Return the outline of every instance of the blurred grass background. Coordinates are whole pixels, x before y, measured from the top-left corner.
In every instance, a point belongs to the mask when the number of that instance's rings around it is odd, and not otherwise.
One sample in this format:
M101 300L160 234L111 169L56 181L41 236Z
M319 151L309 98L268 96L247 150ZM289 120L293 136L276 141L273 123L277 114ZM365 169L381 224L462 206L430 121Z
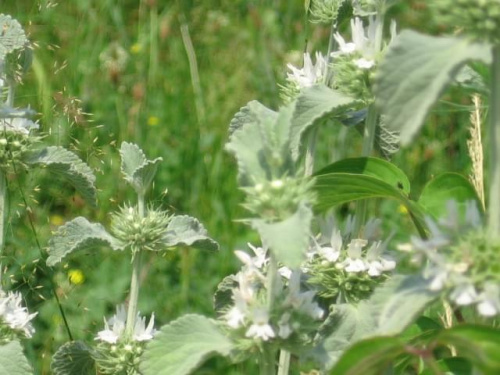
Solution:
M301 64L302 50L326 52L330 26L309 24L305 21L303 1L275 0L180 0L75 0L70 1L18 0L3 2L2 12L16 18L25 28L34 46L33 65L18 92L17 105L30 105L40 112L39 120L47 143L61 145L74 150L96 170L100 208L93 210L68 186L41 172L11 177L10 223L7 236L8 246L1 263L9 268L12 287L23 292L31 310L40 312L36 322L37 335L26 344L37 373L48 374L51 354L68 338L49 286L50 272L41 265L37 241L44 247L55 227L79 215L109 225L109 213L125 202L135 202L120 176L117 148L123 140L139 144L150 158L163 157L150 198L151 204L198 217L222 247L218 254L207 254L184 249L161 256L151 253L146 263L139 306L141 313L148 315L155 310L158 327L188 311L212 315L212 295L218 282L238 268L232 251L258 239L242 224L234 221L245 216L241 206L242 194L237 188L235 163L223 150L230 119L239 108L254 98L275 109L280 104L277 84L284 81L287 63ZM130 263L126 256L103 249L73 256L53 270L57 293L65 310L74 338L89 340L102 328L102 318L113 314L115 306L126 299L129 282ZM450 92L445 100L436 107L418 142L398 155L394 160L409 176L417 192L433 175L447 170L467 171L470 163L466 151L469 98L460 93ZM403 1L393 12L401 28L407 26L433 32L440 28L427 20L424 1ZM230 366L225 360L210 360L197 374L253 374L253 364ZM396 207L389 201L379 210L388 227L400 228L408 223L394 214ZM328 156L338 144L339 129L331 129L331 136L323 137L320 149ZM355 155L358 149L357 134L351 133L340 155ZM29 207L24 205L18 185L23 180L23 192ZM36 238L30 226L30 220L35 223ZM460 105L449 105L446 100Z

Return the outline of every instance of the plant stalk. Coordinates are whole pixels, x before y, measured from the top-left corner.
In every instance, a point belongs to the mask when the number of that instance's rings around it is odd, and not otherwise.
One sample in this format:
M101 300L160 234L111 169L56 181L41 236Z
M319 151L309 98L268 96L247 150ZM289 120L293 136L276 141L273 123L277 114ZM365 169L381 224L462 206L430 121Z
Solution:
M4 230L5 223L6 211L7 189L5 173L0 170L0 255L2 255L4 250L5 242L5 228Z
M260 361L260 375L275 375L275 351L269 346L265 345L261 354Z
M280 352L279 361L278 374L276 375L288 375L290 366L291 353L287 350L281 349Z
M141 261L142 255L142 250L137 248L133 254L133 261L130 291L126 325L126 332L130 337L133 333L135 325L135 321L137 316L138 306L138 301L140 286ZM138 207L139 215L142 219L145 215L145 202L144 193L138 193Z
M488 230L491 237L500 238L500 45L496 45L493 49L492 78L491 82L490 129L490 177L488 215Z

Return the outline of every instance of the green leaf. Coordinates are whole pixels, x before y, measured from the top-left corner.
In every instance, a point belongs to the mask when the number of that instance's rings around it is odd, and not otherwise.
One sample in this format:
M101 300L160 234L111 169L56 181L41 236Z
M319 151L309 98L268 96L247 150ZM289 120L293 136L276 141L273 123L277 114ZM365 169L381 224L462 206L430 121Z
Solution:
M330 374L335 375L376 375L383 374L392 361L405 352L405 345L401 340L391 337L378 337L361 341L354 345L347 351L342 356L331 371Z
M296 101L290 133L290 146L293 159L298 160L300 145L302 136L306 130L320 121L326 118L330 118L345 111L347 108L351 108L356 101L352 98L346 96L323 85L316 85L312 87L303 89Z
M458 354L470 360L473 365L478 367L484 375L494 375L500 373L500 329L486 326L474 325L459 325L442 332L437 339L437 343L443 345L448 345L452 346L457 350Z
M94 354L93 349L88 346L83 342L79 341L72 341L74 342L69 342L60 347L54 355L51 364L51 369L54 375L89 375L96 374L96 364L93 356Z
M76 190L80 193L85 200L95 207L97 203L95 185L95 177L90 167L71 151L59 146L51 146L36 152L31 155L26 162L32 165L39 165L44 167L51 172L61 176L74 186Z
M0 345L0 375L32 375L33 371L30 365L23 352L23 349L18 341L11 341L3 345Z
M302 203L294 214L283 221L274 223L268 223L264 220L256 219L252 220L251 224L259 233L262 239L263 245L269 248L276 257L276 259L284 265L293 269L299 267L305 258L310 238L310 227L312 219L312 210Z
M88 222L84 217L78 217L59 227L51 239L49 240L48 249L49 256L47 260L47 265L53 266L61 261L64 257L73 252L80 250L85 250L99 246L105 245L109 246L114 250L123 250L124 246L121 242L108 233L101 224Z
M277 112L273 111L257 101L251 101L245 106L241 108L234 116L230 123L229 130L229 134L231 135L237 130L247 125L256 126L261 121L266 118L276 119L278 115Z
M0 14L0 28L1 32L0 39L0 60L5 60L6 55L16 50L24 48L28 42L24 31L22 27L17 20L13 19L8 15Z
M185 375L189 374L203 362L213 355L218 354L227 357L234 348L234 344L221 332L215 321L199 315L186 315L165 326L162 327L153 340L148 343L143 354L140 369L144 375Z
M174 216L169 223L166 230L164 240L167 247L184 246L189 246L197 249L215 251L219 249L218 243L209 237L207 232L203 225L196 219L192 217L184 215L179 216Z
M380 65L374 89L377 103L380 107L389 128L400 132L401 144L408 144L422 125L429 110L464 65L468 60L481 60L487 63L491 62L491 46L476 44L465 39L428 36L412 31L404 30L391 44L384 59Z
M474 375L473 369L471 363L463 358L457 357L453 357L449 358L440 359L435 362L445 375ZM418 375L433 375L436 373L430 369L426 369Z
M214 310L218 316L219 316L226 312L230 306L234 303L232 298L233 294L233 289L238 288L238 283L236 279L235 275L229 275L224 278L218 285L215 293L213 299Z
M477 208L481 210L482 206L475 189L468 179L461 175L456 173L443 173L427 183L422 192L418 202L421 206L425 208L427 212L431 214L436 218L444 217L447 213L447 209L446 205L448 201L452 200L456 201L460 210L465 213L466 202L471 200L476 202Z
M123 142L120 149L121 160L121 170L124 175L125 180L135 189L138 194L144 194L149 187L156 173L158 164L162 161L162 158L157 158L153 160L148 160L142 150L136 145L131 143Z

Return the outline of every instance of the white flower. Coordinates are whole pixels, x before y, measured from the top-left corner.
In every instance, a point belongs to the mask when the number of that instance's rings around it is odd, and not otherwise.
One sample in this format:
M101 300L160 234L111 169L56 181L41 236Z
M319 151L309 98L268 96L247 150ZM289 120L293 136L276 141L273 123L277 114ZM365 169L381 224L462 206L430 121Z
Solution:
M245 313L236 306L233 306L227 313L225 317L226 317L227 322L228 326L234 329L236 329L243 325L245 320Z
M500 286L492 282L486 282L483 290L478 297L477 309L480 314L487 317L491 317L496 315L500 313Z
M291 71L291 73L287 73L288 80L297 84L299 88L303 88L310 87L318 83L323 82L327 64L326 60L321 53L317 52L316 55L316 62L317 63L313 64L309 53L304 53L304 65L302 69L298 69L291 64L286 65Z
M26 337L31 338L35 331L31 323L31 321L38 313L29 314L27 308L22 306L22 297L20 293L13 292L5 293L0 291L0 320L7 324L12 329L18 331L22 331Z
M362 58L355 60L354 63L358 68L363 69L367 69L365 70L371 69L374 65L375 67L375 61L370 59L370 60L363 58Z
M261 269L267 264L269 260L267 257L267 249L260 247L255 247L249 243L247 245L251 248L255 255L255 257L252 257L245 252L238 250L234 252L237 257L249 268Z
M342 55L347 55L356 52L360 53L364 57L373 60L375 53L375 43L377 24L379 21L372 17L369 18L369 25L365 33L365 29L363 25L363 22L360 18L356 17L351 20L351 29L352 43L346 43L345 39L337 32L333 35L339 46L339 51L332 53L333 58Z
M315 319L321 319L324 313L324 311L319 307L317 303L313 301L315 295L314 291L301 292L300 287L301 271L293 271L289 281L288 290L288 294L284 302L284 306L291 306L296 310L309 316Z
M380 276L384 272L393 270L396 266L396 262L391 258L387 256L383 256L382 253L386 248L387 240L383 244L381 240L376 242L374 242L368 250L365 258L365 262L368 267L367 273L371 276Z
M269 314L267 310L261 308L253 309L252 316L252 324L247 331L245 335L252 338L259 338L265 341L275 337L275 334L272 328L269 324Z
M293 332L289 322L291 315L288 311L282 315L278 323L279 332L278 330L278 336L283 339L287 339Z
M288 279L290 279L292 272L293 271L289 268L285 266L278 268L278 272L283 278Z
M105 329L99 332L95 340L103 341L112 344L116 344L119 340L124 338L126 328L127 314L124 304L116 307L116 314L108 320L104 320ZM138 313L135 322L131 340L141 342L151 340L156 332L154 328L154 312L146 328L146 319Z
M464 283L459 285L454 288L450 295L450 299L454 301L458 305L462 306L471 304L476 302L478 296L475 288L473 284L469 283Z
M39 125L33 121L23 118L7 118L3 119L0 119L0 131L10 131L28 135L31 129L38 129Z
M334 230L331 235L329 243L330 246L317 246L317 250L316 253L327 261L327 262L332 263L336 262L339 258L342 247L342 238L341 234L339 230Z
M361 239L354 239L349 243L347 251L348 256L340 265L339 263L339 268L343 268L346 272L351 273L357 273L362 272L367 270L367 266L362 258L362 248L367 245L368 241Z

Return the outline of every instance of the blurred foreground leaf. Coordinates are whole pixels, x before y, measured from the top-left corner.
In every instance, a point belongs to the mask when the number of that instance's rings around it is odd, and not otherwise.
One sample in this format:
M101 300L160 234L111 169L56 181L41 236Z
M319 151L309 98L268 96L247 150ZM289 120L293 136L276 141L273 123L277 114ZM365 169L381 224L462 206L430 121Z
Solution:
M21 346L18 341L11 341L6 344L0 346L0 375L32 375L33 371L24 354Z
M51 364L51 369L54 375L89 375L96 374L95 361L93 357L92 349L84 343L80 341L76 341L72 342L69 342L60 347L54 355Z

